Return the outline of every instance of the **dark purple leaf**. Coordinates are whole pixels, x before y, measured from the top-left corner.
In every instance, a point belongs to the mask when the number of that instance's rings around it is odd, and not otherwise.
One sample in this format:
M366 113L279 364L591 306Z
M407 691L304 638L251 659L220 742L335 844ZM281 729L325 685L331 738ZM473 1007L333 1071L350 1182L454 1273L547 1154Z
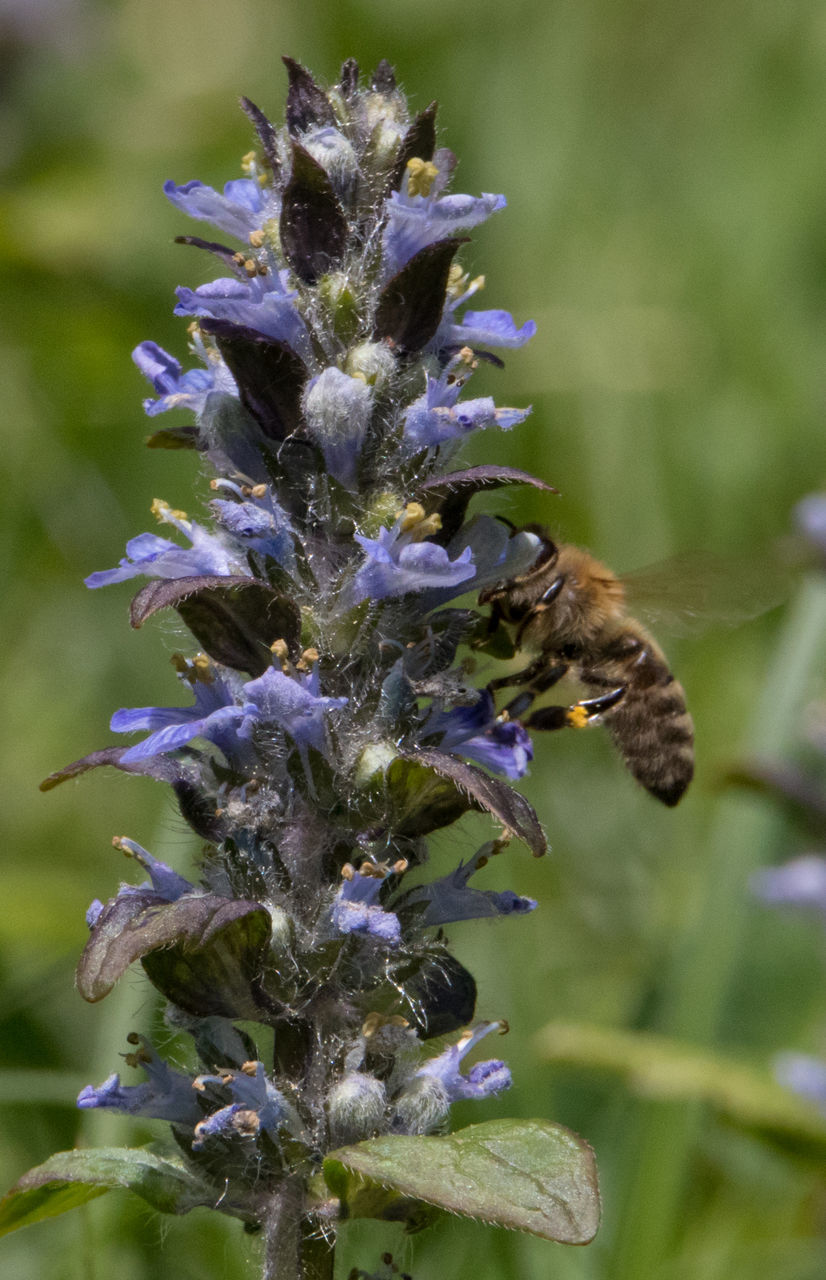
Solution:
M93 752L51 774L40 783L40 790L45 792L52 789L63 782L80 776L86 772L99 767L110 766L117 768L126 773L149 776L157 780L167 782L174 786L179 783L189 780L187 772L181 763L164 756L158 756L127 763L121 763L121 758L129 748L125 746L115 746Z
M175 237L175 244L189 245L206 251L218 257L237 278L244 280L248 279L242 265L239 262L237 252L226 246L216 242L211 242L194 235L181 235Z
M238 385L242 403L258 423L267 439L280 442L301 428L301 394L308 374L302 361L288 345L251 329L213 318L204 317L199 321L202 331L215 337L219 350Z
M146 438L145 443L150 448L173 450L190 449L198 449L200 445L200 432L198 427L193 425L165 428L155 432Z
M405 983L405 991L417 1030L423 1039L441 1036L467 1026L473 1021L477 995L477 986L472 974L448 952L444 951L430 958L417 974Z
M339 83L342 92L345 97L352 97L358 88L360 72L358 63L354 58L349 58L342 64Z
M340 262L347 244L348 232L347 222L326 172L304 148L293 141L293 162L290 180L284 192L280 222L280 239L285 258L300 279L311 284Z
M436 138L435 123L438 104L434 100L413 120L400 144L398 154L393 166L387 187L387 192L398 190L404 177L408 162L412 159L417 158L429 162L434 155Z
M427 495L429 500L436 499L436 509L441 516L442 524L438 541L448 542L461 527L469 501L476 493L516 484L525 484L553 494L558 494L558 490L546 482L518 468L485 464L461 471L433 477L423 482L419 488L419 492Z
M288 597L279 594L265 582L242 576L205 575L175 579L156 579L147 584L133 599L130 611L131 626L138 628L153 614L163 607L174 607L209 656L220 663L258 676L271 665L270 645L279 639L285 640L290 651L296 651L300 635L301 620L298 608Z
M376 340L389 340L400 354L417 354L433 338L439 326L444 308L449 271L454 256L460 246L468 241L468 237L444 240L428 245L413 256L405 265L385 286L378 300L373 329Z
M470 800L468 806L488 812L527 844L535 856L542 856L547 850L547 841L534 809L524 797L504 781L486 774L483 770L452 755L436 751L420 751L403 757L433 772L443 779L451 781Z
M254 126L266 160L274 176L278 174L281 166L277 145L277 134L275 128L266 116L249 98L242 96L240 100L240 105Z
M288 130L292 136L296 136L313 127L336 126L335 112L323 91L304 67L293 59L285 56L282 60L287 69L289 81L286 109L286 121Z
M394 68L386 59L382 59L377 66L371 78L371 87L375 92L388 94L394 91L396 87L396 78Z
M223 898L210 894L187 894L170 903L152 889L119 895L108 902L95 923L77 968L77 986L82 997L92 1004L104 998L135 960L141 959L152 983L178 1006L199 1016L253 1017L257 1007L250 988L260 974L271 931L271 919L265 907L255 901Z

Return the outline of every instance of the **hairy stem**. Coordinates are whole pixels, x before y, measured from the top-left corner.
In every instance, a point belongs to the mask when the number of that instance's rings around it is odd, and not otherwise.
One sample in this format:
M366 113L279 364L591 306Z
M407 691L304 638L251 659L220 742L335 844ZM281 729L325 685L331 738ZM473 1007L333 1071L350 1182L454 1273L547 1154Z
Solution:
M272 1197L264 1220L265 1246L262 1280L303 1280L299 1250L299 1233L303 1207L303 1195L301 1184L294 1180L285 1180Z

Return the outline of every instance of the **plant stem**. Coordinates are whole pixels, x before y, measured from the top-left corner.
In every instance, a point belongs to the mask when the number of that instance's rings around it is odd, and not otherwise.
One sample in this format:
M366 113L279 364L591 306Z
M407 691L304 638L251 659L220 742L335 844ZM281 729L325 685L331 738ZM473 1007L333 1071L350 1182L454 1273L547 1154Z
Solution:
M697 1045L713 1041L738 960L749 906L747 884L750 871L773 857L783 828L780 814L734 793L721 800L710 836L707 889L691 924L674 949L658 1030ZM652 1103L641 1107L633 1160L634 1175L625 1204L620 1207L611 1280L650 1280L661 1270L677 1226L690 1160L704 1112L700 1104ZM822 668L826 646L826 585L819 579L804 583L787 620L743 752L751 758L781 755L792 743L814 672Z
M265 1250L262 1280L333 1280L334 1268L334 1245L320 1234L305 1212L303 1184L297 1180L286 1179L273 1195L265 1220Z

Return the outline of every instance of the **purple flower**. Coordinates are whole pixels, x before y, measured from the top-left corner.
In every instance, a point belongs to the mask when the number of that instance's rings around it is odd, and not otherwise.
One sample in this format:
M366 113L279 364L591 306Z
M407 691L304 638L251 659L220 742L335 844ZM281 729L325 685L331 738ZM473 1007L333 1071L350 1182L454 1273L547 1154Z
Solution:
M234 380L222 360L216 356L205 369L193 369L184 373L179 362L152 341L145 341L137 346L132 354L133 361L159 394L159 399L147 399L143 402L144 412L153 417L174 408L187 408L199 416L203 410L208 395L213 391L237 395L237 388Z
M230 677L223 679L212 674L210 679L196 678L191 686L195 701L190 707L145 707L118 710L112 717L109 727L116 732L151 731L148 737L128 750L120 760L129 763L178 749L198 737L212 741L230 761L240 761L249 755L248 744L240 740L235 726L244 718L247 709L236 703L236 697L241 691L234 686ZM190 673L185 674L188 683Z
M417 1071L414 1079L434 1080L441 1085L450 1103L458 1100L479 1099L498 1093L512 1086L512 1078L509 1070L502 1060L490 1060L475 1064L465 1076L460 1071L460 1065L465 1056L489 1033L500 1028L500 1022L480 1023L476 1028L463 1034L457 1043L451 1046L437 1057L429 1060Z
M242 556L232 553L220 536L210 533L196 522L173 510L165 503L155 500L152 511L163 521L176 527L190 540L191 547L183 548L170 540L151 533L140 534L126 544L126 556L115 569L94 572L85 579L85 585L93 589L141 576L173 579L190 576L207 575L227 576L250 573Z
M209 504L220 523L226 530L243 542L244 548L266 557L270 557L292 574L296 565L293 528L288 516L268 487L263 495L252 500L243 497L238 501L214 499ZM240 487L230 480L214 481L214 488L241 494Z
M421 539L421 533L433 530L422 520L416 522L403 513L390 530L381 527L377 540L355 534L356 539L365 552L366 560L356 574L351 590L352 604L369 598L378 600L428 588L448 588L448 596L456 594L455 587L474 578L476 570L471 549L467 547L452 561L445 547Z
M762 869L752 877L752 891L764 901L771 905L787 905L800 908L814 909L826 915L826 859L814 854L797 857L780 867Z
M302 750L311 747L323 753L326 746L326 714L342 707L348 703L347 697L328 697L319 694L319 677L316 669L305 675L289 676L272 666L260 677L243 685L245 700L243 709L244 719L239 731L240 737L251 738L255 724L275 723L285 730Z
M533 756L532 742L526 729L517 721L497 716L492 695L486 689L472 706L461 706L440 714L426 728L427 733L441 734L441 750L455 751L479 762L494 771L513 779L523 777Z
M502 842L490 841L466 862L460 862L457 868L446 876L430 883L418 886L400 896L392 905L399 914L414 906L420 913L416 918L423 927L438 926L463 920L513 914L527 914L536 909L536 900L520 896L511 890L501 891L470 889L468 882L475 872L486 864L503 846Z
M295 306L296 292L288 289L289 272L285 270L243 281L230 277L219 278L194 289L179 287L176 291L178 303L174 309L176 315L209 316L249 328L288 345L308 364L312 359L312 348L305 323Z
M489 346L510 349L521 347L536 334L536 322L528 321L518 329L510 313L503 310L469 311L458 321L450 321L441 325L438 336L444 345L476 347ZM449 306L446 310L446 319L450 312Z
M826 1063L815 1057L797 1053L787 1052L776 1057L774 1061L774 1074L779 1083L801 1096L814 1103L826 1114Z
M235 1138L241 1137L256 1137L263 1129L276 1143L285 1128L295 1137L303 1137L303 1127L293 1107L267 1076L263 1062L247 1062L241 1070L228 1070L218 1075L200 1075L194 1082L194 1089L203 1095L216 1092L229 1095L231 1102L200 1121L195 1128L194 1150L201 1149L209 1137Z
M386 204L387 220L383 241L385 279L395 274L420 250L433 242L448 238L481 224L493 213L506 207L505 196L485 193L478 197L462 194L443 196L408 194L409 183L403 179L401 191L392 192Z
M818 550L822 554L826 554L826 494L820 493L812 493L803 498L794 508L793 516L795 525L800 531Z
M175 901L182 896L194 890L194 885L176 872L166 864L156 859L137 843L125 837L118 837L113 840L114 847L121 849L126 855L135 859L149 874L150 879L137 886L121 883L116 899L132 896L144 896L147 890L152 890L157 897L169 902ZM98 899L94 899L87 910L85 919L90 931L94 928L106 906Z
M246 243L251 232L260 228L270 217L277 216L278 207L269 193L264 192L256 181L249 179L238 179L225 183L223 195L196 179L178 186L171 179L164 184L164 192L171 203L194 219L209 221L215 226Z
M415 448L434 447L468 434L472 431L494 425L507 429L522 422L531 412L530 408L522 410L496 407L491 397L483 397L456 404L464 385L462 380L455 377L449 369L438 378L428 376L426 392L409 406L404 419L404 438Z
M535 560L540 547L540 540L536 534L523 530L514 534L501 522L489 516L481 515L470 520L450 543L448 549L451 554L463 555L470 551L475 570L472 582L467 585L476 591L499 580L513 578L529 567Z
M193 1088L192 1078L174 1070L158 1057L154 1050L143 1037L129 1037L135 1043L140 1043L141 1049L125 1056L129 1066L141 1066L149 1078L146 1082L135 1086L122 1086L119 1073L113 1073L100 1087L86 1086L78 1096L77 1106L82 1109L105 1108L122 1111L132 1115L165 1120L191 1127L196 1125L203 1113Z
M337 931L344 934L357 933L372 936L392 946L397 946L401 939L401 930L398 917L381 906L379 897L383 882L395 869L376 866L365 862L363 870L356 870L348 863L342 870L342 883L334 901L331 914L332 922Z

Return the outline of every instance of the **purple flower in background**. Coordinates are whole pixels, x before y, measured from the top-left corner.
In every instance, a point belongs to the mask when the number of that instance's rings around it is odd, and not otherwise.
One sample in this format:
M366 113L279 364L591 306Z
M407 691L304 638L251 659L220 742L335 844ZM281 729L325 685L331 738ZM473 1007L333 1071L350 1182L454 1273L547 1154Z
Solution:
M787 1052L776 1056L774 1063L774 1073L778 1082L800 1096L805 1098L816 1104L826 1115L826 1063L815 1057L799 1053Z
M826 859L815 854L799 856L780 867L762 869L752 877L752 889L757 896L770 905L786 905L806 909L812 909L826 915Z

